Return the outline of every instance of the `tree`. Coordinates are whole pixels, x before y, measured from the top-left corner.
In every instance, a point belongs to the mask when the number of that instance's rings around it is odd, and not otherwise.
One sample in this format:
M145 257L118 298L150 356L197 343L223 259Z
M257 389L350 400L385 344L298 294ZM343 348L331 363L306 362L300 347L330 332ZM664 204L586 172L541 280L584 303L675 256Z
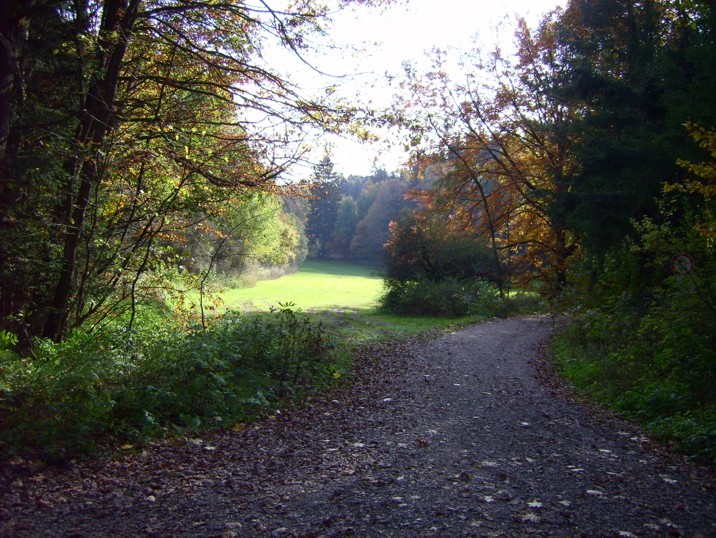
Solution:
M681 193L687 196L687 200L694 214L689 216L697 222L691 224L696 232L706 239L706 248L713 250L713 241L716 237L716 127L708 129L690 122L686 126L690 135L697 145L708 152L708 157L703 162L695 163L680 158L676 163L690 174L676 183L667 183L664 187L664 191L668 193Z
M434 188L418 194L422 205L432 211L441 210L446 217L460 221L464 230L472 230L481 236L491 251L499 274L498 283L501 290L513 274L526 283L537 277L548 285L546 289L557 292L564 284L567 265L577 246L564 218L553 207L569 190L569 180L575 167L573 141L568 129L577 112L570 103L557 99L552 91L562 69L562 60L556 37L556 20L548 15L533 35L523 20L519 22L516 37L518 52L512 61L495 52L486 63L477 56L465 62L466 80L464 84L451 83L440 68L441 56L437 57L435 71L423 77L408 69L408 86L414 102L407 104L421 111L413 120L414 138L423 138L432 148L417 147L419 153L432 156L431 163L444 169Z
M295 156L289 148L284 158L280 153L296 130L308 124L325 127L345 117L345 111L301 97L293 86L263 66L259 57L265 38L276 39L300 55L306 33L317 29L326 11L309 0L289 10L276 10L263 3L254 6L232 1L208 2L189 0L92 0L85 2L25 0L4 3L0 10L0 229L3 239L0 255L0 319L3 327L29 339L40 334L59 341L70 329L97 315L105 316L114 308L133 308L143 295L151 299L163 285L145 278L152 271L158 276L177 252L171 237L196 224L191 219L199 206L207 219L245 191L273 189L273 180ZM256 112L288 127L279 139L254 126Z
M312 182L309 186L310 200L310 207L307 219L306 232L309 242L309 247L316 257L324 259L328 257L330 245L334 232L339 206L341 202L340 191L340 181L338 177L333 171L333 164L327 153L322 160L314 166Z
M450 279L465 281L481 279L495 282L499 281L499 269L496 265L490 251L478 237L466 231L455 221L446 221L440 212L416 211L411 214L390 223L390 237L385 246L386 254L386 279L402 281L428 281L436 283Z
M415 206L410 200L406 200L407 184L399 179L395 178L383 182L375 187L376 191L375 198L364 216L357 225L355 234L350 245L350 253L353 258L379 263L383 263L383 247L390 237L389 225L391 221L398 220L403 213L410 212Z
M263 193L246 193L239 202L225 207L223 211L210 219L203 216L197 216L194 220L197 224L174 238L182 248L182 263L191 271L198 273L215 272L222 275L236 276L255 268L268 268L285 269L294 268L306 257L302 247L301 234L297 220L283 212L281 200L276 196Z
M715 34L713 7L701 2L689 3L661 0L628 1L624 0L572 0L560 19L557 36L564 66L552 93L556 98L571 101L579 112L569 126L577 143L575 153L579 164L570 181L570 195L562 198L556 206L589 251L601 255L633 233L632 221L644 217L659 218L658 202L664 181L684 176L675 161L693 152L681 125L687 120L697 120L710 124L715 116L716 104L712 91L706 89L716 83L713 51Z
M335 224L332 242L335 252L344 258L350 257L350 245L356 230L358 219L356 204L354 200L349 196L344 196L338 209Z

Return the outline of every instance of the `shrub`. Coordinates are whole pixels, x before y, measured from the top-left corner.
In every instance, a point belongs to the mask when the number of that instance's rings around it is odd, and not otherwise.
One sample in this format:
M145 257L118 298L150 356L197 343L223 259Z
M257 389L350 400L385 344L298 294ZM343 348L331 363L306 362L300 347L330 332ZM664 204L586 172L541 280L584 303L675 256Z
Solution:
M646 219L638 225L639 239L616 249L596 265L579 267L571 280L575 288L571 327L559 339L554 353L565 374L581 389L613 408L641 422L654 434L695 456L716 463L716 437L714 433L716 394L713 390L713 381L716 377L716 300L716 262L710 242L689 224L677 230L670 224L657 225ZM676 276L669 268L671 258L682 251L688 251L696 261L694 271Z
M333 361L333 347L322 325L309 322L286 304L275 310L270 316L249 321L235 314L229 314L209 330L186 333L165 327L147 330L148 324L139 323L136 332L106 330L97 334L77 333L61 344L38 340L31 357L4 359L0 372L0 417L4 426L0 434L0 447L5 457L21 450L48 459L64 458L66 454L90 450L99 446L144 440L174 432L180 433L212 427L229 427L237 422L250 420L280 399L298 397L312 388L328 382L337 368Z
M466 283L472 280L499 281L501 272L495 261L494 254L475 236L464 232L450 231L442 218L438 219L424 215L413 214L402 218L399 223L391 223L391 236L384 250L386 276L391 280L410 281L457 282Z
M412 281L386 280L386 291L381 299L381 307L390 314L421 316L456 317L477 314L480 309L490 305L495 301L496 295L494 288L485 282L477 281L464 281L453 279L448 279L436 282L425 280Z

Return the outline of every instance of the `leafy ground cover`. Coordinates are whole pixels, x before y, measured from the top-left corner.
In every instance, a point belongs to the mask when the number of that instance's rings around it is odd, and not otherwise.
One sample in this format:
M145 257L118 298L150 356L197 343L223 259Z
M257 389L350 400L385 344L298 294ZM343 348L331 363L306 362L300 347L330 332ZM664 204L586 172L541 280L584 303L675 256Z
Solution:
M38 339L30 351L22 355L13 351L11 338L0 340L2 367L0 374L0 455L29 454L46 460L59 460L102 447L136 446L166 435L183 435L214 429L230 429L328 388L352 371L361 346L401 340L469 324L492 315L481 314L458 318L401 316L384 313L377 305L383 282L366 267L339 263L312 262L298 274L264 282L251 289L229 290L222 317L206 326L186 326L172 319L170 310L157 305L140 309L134 328L129 332L121 319L97 333L76 332L60 344ZM253 310L237 313L232 306L244 301L251 295Z
M681 245L668 245L668 241L676 241L666 232L650 227L649 234L659 239L652 248L645 240L642 246L634 245L608 260L608 270L598 274L596 285L585 285L575 296L568 311L571 322L565 331L555 339L553 351L562 373L587 397L640 423L653 435L697 460L716 465L716 395L713 390L716 377L716 348L712 339L716 331L716 310L714 306L714 259L704 254L698 258L701 264L693 274L664 276L655 283L644 280L636 270L635 255L653 259L653 266L667 268L671 252L677 252ZM581 275L575 271L574 282Z
M541 367L540 351L553 327L546 315L492 320L424 342L389 343L362 348L351 382L234 432L205 432L168 443L158 442L119 457L58 467L19 461L0 466L0 534L4 536L180 536L293 537L320 536L403 537L454 536L715 536L716 486L713 474L656 449L635 426L571 400Z
M14 341L5 333L0 343L2 366L0 370L0 455L6 458L18 453L55 461L102 447L135 446L159 437L217 429L229 429L330 386L350 371L353 352L358 345L395 339L453 325L455 320L390 316L379 313L375 307L383 282L367 268L348 264L309 263L301 274L263 283L258 289L229 291L230 298L249 291L267 307L243 314L233 312L231 298L221 319L205 327L186 327L172 321L170 310L158 306L140 309L134 328L128 332L121 319L92 335L78 330L60 345L47 340L37 340L31 350L22 354L13 351Z
M249 319L230 313L206 330L183 330L168 323L166 317L155 315L153 325L146 319L131 335L120 328L110 328L99 334L76 333L60 345L40 340L27 356L4 354L0 378L0 459L20 453L54 461L102 447L135 446L159 437L215 429L231 428L329 385L346 371L345 356L339 352L323 326L294 311L288 303L266 316Z

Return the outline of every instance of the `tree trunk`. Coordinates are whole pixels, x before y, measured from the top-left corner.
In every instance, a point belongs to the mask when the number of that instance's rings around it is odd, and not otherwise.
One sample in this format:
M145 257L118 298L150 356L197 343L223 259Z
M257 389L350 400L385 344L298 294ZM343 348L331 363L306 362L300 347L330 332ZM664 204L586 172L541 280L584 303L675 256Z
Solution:
M34 0L14 0L0 3L0 163L4 158L10 130L12 107L12 100L17 97L22 98L22 79L20 67L20 57L28 36L28 28L32 9L34 5Z
M48 306L43 335L56 341L61 340L66 332L76 270L77 251L81 241L86 214L93 189L97 188L101 179L98 164L101 157L101 150L108 135L115 127L115 98L121 69L128 42L137 14L140 0L107 0L105 4L96 54L98 70L86 96L84 109L81 111L73 158L64 166L69 173L80 181L77 193L68 192L69 199L73 199L70 222L66 222L63 243L62 265L54 289L54 294ZM70 176L68 183L70 190L75 183Z

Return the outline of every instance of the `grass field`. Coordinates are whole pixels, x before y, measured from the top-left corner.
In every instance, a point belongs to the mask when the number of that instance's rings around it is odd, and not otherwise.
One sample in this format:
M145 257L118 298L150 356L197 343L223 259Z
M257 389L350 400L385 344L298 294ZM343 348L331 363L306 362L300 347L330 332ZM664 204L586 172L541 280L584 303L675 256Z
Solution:
M378 302L383 290L383 280L369 267L339 262L309 261L304 264L299 272L276 279L257 282L254 287L229 289L222 294L225 310L234 310L247 315L264 315L272 306L277 307L279 303L293 302L295 308L309 314L314 321L320 321L343 342L355 344L387 340L422 334L438 329L445 329L477 321L477 317L463 318L459 320L446 318L395 316L378 311Z
M304 312L331 309L367 309L375 307L383 289L383 282L381 277L375 275L372 268L348 263L320 261L307 261L298 273L287 275L276 279L257 282L254 287L228 290L222 294L225 309L236 310L240 312L265 312L271 307L283 303L291 302Z

